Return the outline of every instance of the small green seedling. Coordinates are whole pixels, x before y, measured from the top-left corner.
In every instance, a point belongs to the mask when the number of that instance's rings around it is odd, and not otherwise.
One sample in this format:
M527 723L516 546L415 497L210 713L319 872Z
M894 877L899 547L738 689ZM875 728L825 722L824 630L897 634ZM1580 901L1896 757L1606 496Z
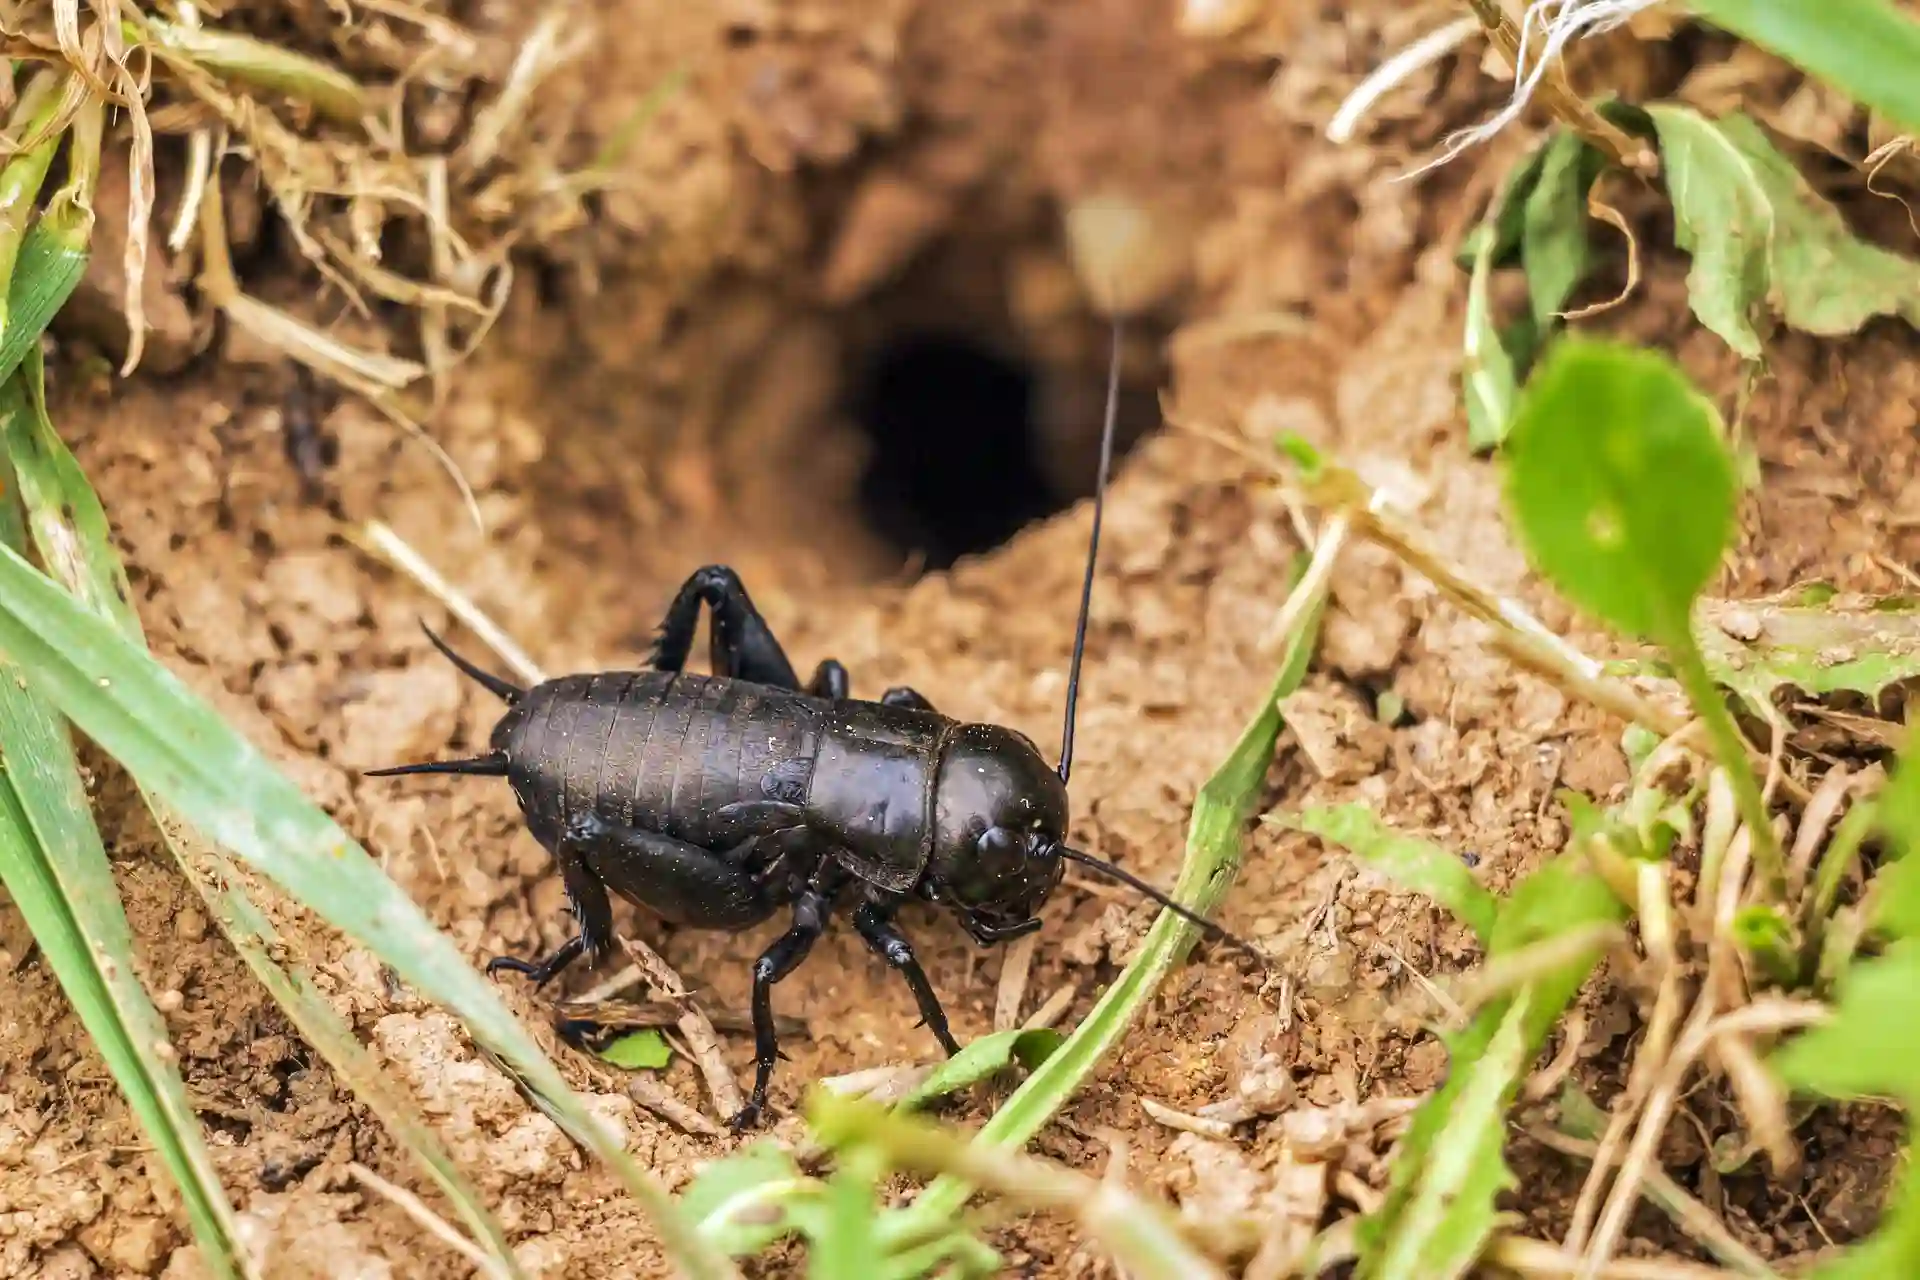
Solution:
M1715 409L1665 354L1569 336L1546 355L1521 397L1506 449L1506 494L1517 530L1535 567L1575 604L1629 636L1658 643L1707 728L1751 832L1755 862L1776 901L1786 892L1783 862L1748 755L1748 746L1710 674L1691 625L1694 602L1720 568L1734 531L1738 477Z

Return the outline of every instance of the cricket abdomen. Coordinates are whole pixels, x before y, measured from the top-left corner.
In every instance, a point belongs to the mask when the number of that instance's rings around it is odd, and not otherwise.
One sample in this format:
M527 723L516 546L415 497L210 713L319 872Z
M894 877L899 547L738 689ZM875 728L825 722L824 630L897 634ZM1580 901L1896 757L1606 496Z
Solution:
M820 714L829 704L805 695L739 681L687 673L645 671L596 673L561 677L534 687L502 723L494 744L509 753L509 780L535 834L544 844L581 818L618 828L639 828L721 854L738 843L772 806L802 804L818 747Z

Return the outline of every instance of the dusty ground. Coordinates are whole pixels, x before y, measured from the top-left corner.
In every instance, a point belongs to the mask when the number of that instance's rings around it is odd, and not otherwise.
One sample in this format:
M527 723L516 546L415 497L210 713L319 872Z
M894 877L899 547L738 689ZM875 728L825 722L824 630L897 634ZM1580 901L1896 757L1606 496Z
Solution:
M1412 29L1404 18L1298 24L1286 60L1180 42L1163 3L1105 0L1060 14L1024 0L948 8L876 1L835 11L746 7L726 34L667 5L603 5L631 18L590 69L616 98L678 55L705 58L691 95L667 109L634 164L659 183L605 208L599 271L528 289L432 428L481 497L483 540L426 454L353 405L334 413L336 510L387 519L553 671L632 663L680 577L708 560L738 565L800 667L837 655L865 694L910 681L951 714L1015 724L1053 751L1087 509L1037 525L1003 550L903 588L910 565L860 526L848 497L859 456L828 417L841 351L900 315L938 310L1048 362L1059 469L1083 472L1101 331L1058 293L1057 205L1108 188L1151 202L1193 249L1191 277L1138 342L1142 377L1161 359L1181 414L1264 436L1287 425L1408 486L1438 545L1598 653L1606 643L1531 582L1501 523L1495 472L1468 456L1455 382L1463 280L1449 256L1485 190L1486 154L1412 184L1387 178L1498 93L1467 58L1393 101L1369 144L1338 150L1316 134L1342 92ZM373 850L474 960L546 949L565 936L560 889L497 782L358 780L364 767L453 753L483 737L495 707L433 655L415 626L444 612L343 542L282 460L275 377L216 355L174 377L110 385L64 364L54 411L116 521L156 648ZM1465 931L1305 840L1257 827L1224 923L1280 949L1291 985L1263 990L1232 956L1206 947L1037 1147L1081 1167L1101 1168L1116 1144L1191 1208L1243 1209L1281 1180L1282 1122L1265 1120L1232 1145L1171 1133L1145 1114L1142 1098L1188 1109L1225 1096L1262 1053L1280 1057L1306 1105L1338 1107L1430 1089L1448 1068L1420 984L1473 961ZM1261 640L1297 550L1278 502L1240 463L1188 437L1161 433L1132 452L1113 493L1074 777L1074 839L1163 884L1173 879L1190 799L1272 678ZM1347 563L1300 714L1324 776L1286 738L1266 807L1355 798L1467 853L1497 888L1561 845L1560 785L1607 799L1626 776L1616 726L1509 668L1417 580L1359 551ZM465 1275L460 1263L345 1172L351 1159L411 1184L379 1126L317 1064L198 911L120 775L100 767L102 818L153 987L183 995L170 1021L229 1186L277 1277ZM2 913L10 955L0 982L0 1272L21 1276L198 1275L151 1155L47 972ZM1920 560L1914 336L1891 328L1845 342L1784 341L1747 417L1764 465L1725 594L1761 592L1816 574L1858 591L1900 586L1886 562ZM293 925L364 1036L410 1080L539 1273L589 1279L661 1272L639 1216L434 1013L322 930ZM1868 1229L1898 1132L1872 1113L1812 1121L1809 1169L1787 1186L1751 1167L1715 1173L1704 1153L1738 1122L1705 1094L1665 1151L1668 1167L1763 1255L1785 1258ZM838 931L776 996L813 1026L777 1079L781 1133L803 1081L930 1053L904 988ZM1024 1009L1068 983L1082 1017L1150 916L1123 896L1074 880L1050 909ZM1685 313L1682 261L1651 215L1644 289L1603 325L1669 346L1731 407L1735 364ZM924 913L908 923L962 1040L989 1030L1001 960ZM733 940L672 934L620 907L719 1006L744 1009L749 963L778 925ZM1105 1267L1063 1226L1036 1220L998 1239L1022 1275L1092 1275ZM672 1187L729 1144L688 1137L616 1098L640 1159ZM1629 1000L1593 998L1579 1078L1604 1101L1637 1022ZM1523 1211L1541 1232L1559 1230L1583 1169L1522 1146ZM887 294L888 257L925 240L960 263ZM1024 262L1015 313L966 264ZM1377 1186L1381 1145L1364 1135L1331 1163ZM1203 322L1227 313L1294 319L1224 340ZM1641 1215L1634 1247L1692 1251L1660 1218ZM1370 713L1387 688L1408 707L1392 727ZM668 1080L696 1100L693 1071L677 1064ZM322 1245L354 1261L315 1270Z

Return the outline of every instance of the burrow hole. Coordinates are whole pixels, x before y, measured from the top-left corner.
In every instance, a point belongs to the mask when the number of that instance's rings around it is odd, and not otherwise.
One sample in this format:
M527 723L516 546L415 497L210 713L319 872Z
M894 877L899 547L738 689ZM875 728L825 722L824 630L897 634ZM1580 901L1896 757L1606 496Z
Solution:
M1108 370L1110 327L1082 304L1038 323L1017 310L1010 278L1024 259L1027 270L1045 270L1048 256L1064 271L1053 223L1036 228L973 230L938 241L894 280L845 312L841 412L863 434L868 454L855 499L866 524L908 562L933 572L1001 546L1025 528L1093 494ZM1114 467L1158 424L1165 322L1130 321L1118 401Z

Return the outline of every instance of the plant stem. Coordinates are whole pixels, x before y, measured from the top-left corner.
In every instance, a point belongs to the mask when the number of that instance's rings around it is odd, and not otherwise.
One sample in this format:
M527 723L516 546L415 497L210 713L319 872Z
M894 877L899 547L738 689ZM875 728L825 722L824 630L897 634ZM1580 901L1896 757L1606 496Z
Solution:
M1872 800L1860 800L1853 804L1842 818L1830 839L1817 870L1813 887L1803 908L1802 922L1806 937L1806 955L1818 957L1828 918L1833 914L1843 882L1858 860L1861 848L1877 817L1877 806Z
M1645 179L1651 179L1660 171L1657 153L1601 116L1595 109L1572 91L1562 66L1555 64L1540 80L1539 95L1550 110L1622 167ZM1466 0L1469 7L1507 63L1518 74L1519 37L1515 27L1496 0Z
M1665 645L1676 676L1707 729L1733 790L1743 822L1749 828L1755 867L1765 879L1769 898L1776 903L1785 902L1786 884L1784 860L1759 785L1748 759L1750 744L1740 732L1708 670L1684 617Z
M50 197L43 221L60 226L83 247L89 240L94 219L94 199L101 167L105 114L105 103L90 93L76 111L69 129L68 174L66 182Z

